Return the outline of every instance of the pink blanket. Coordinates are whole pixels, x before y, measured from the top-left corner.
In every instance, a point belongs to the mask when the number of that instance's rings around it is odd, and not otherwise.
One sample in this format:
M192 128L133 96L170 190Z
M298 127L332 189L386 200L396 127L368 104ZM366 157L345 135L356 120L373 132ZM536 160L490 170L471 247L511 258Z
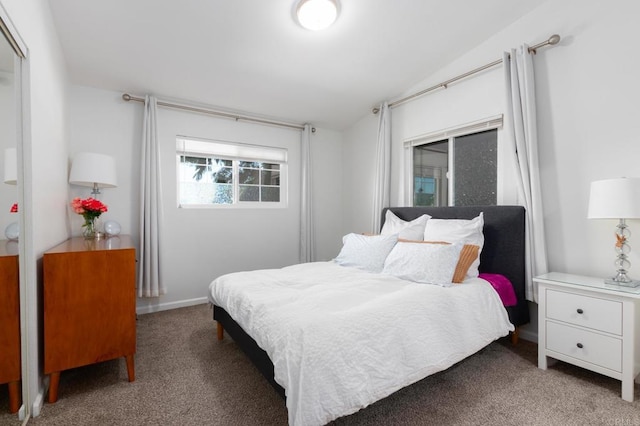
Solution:
M513 306L517 304L517 298L512 284L510 280L501 274L481 273L480 272L479 277L489 282L493 287L496 291L500 297L505 307L509 306Z

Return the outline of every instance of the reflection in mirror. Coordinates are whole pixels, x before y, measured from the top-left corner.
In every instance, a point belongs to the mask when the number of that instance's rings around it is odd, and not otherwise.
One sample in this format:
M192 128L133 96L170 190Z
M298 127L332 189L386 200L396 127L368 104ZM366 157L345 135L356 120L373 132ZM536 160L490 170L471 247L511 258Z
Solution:
M12 48L4 37L0 36L0 155L3 157L0 164L3 181L0 185L0 423L4 424L4 420L17 419L15 413L19 410L21 403L21 359L19 265L18 258L19 248L18 213L17 160L18 132L16 88L14 66L16 56Z

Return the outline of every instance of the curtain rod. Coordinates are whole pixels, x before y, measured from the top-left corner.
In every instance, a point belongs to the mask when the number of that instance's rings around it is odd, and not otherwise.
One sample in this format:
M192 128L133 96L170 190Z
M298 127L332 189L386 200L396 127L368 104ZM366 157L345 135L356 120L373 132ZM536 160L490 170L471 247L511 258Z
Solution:
M10 28L4 21L0 15L0 33L2 33L13 50L20 59L25 59L25 53L23 48L14 37Z
M450 84L459 80L463 79L472 75L501 64L504 60L500 59L495 61L474 69L433 86L393 102L388 105L391 108L405 103L415 98L440 88L446 89ZM536 54L539 48L549 45L556 45L561 39L559 35L554 34L546 40L528 48L529 53ZM379 107L375 107L372 110L373 115L379 113Z
M305 130L303 125L281 122L243 115L242 115L205 108L158 100L156 105L170 108L205 114L213 115L233 119L237 121L244 121L283 127L301 130ZM126 101L134 101L144 103L145 99L141 97L131 95L127 93L124 93L121 98ZM314 127L311 130L314 134L316 129Z

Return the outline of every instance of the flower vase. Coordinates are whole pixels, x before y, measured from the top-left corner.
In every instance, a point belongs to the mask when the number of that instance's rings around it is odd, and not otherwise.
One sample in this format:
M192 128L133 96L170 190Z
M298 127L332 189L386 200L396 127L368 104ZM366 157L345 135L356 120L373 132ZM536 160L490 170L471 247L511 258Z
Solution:
M99 232L98 225L98 217L93 217L91 218L86 218L84 223L83 228L82 234L85 239L97 239L101 237L101 233Z

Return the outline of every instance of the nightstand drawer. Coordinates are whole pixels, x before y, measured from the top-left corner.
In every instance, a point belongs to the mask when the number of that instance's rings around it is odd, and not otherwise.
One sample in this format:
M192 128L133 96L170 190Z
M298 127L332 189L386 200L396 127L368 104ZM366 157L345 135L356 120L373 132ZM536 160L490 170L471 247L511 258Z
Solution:
M546 317L560 321L618 335L622 335L622 303L615 301L569 293L548 289L546 290Z
M546 321L546 348L550 350L618 372L622 372L622 340L550 321Z

